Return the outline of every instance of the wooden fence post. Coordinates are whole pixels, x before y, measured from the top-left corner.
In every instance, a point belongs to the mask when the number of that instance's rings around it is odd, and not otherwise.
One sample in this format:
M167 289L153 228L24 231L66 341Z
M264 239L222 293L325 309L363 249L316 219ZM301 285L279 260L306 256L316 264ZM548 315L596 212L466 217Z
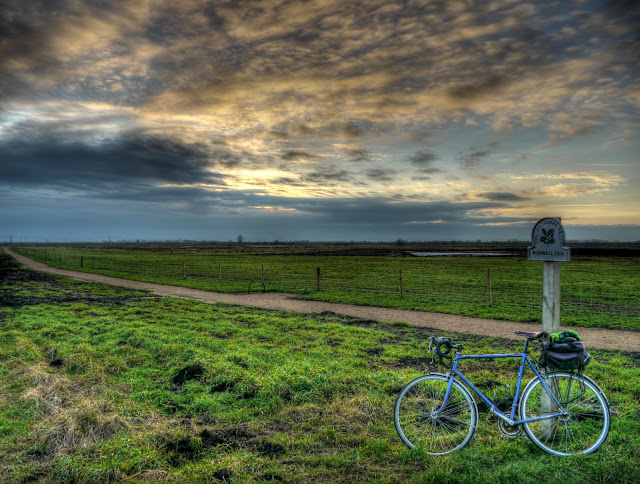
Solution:
M402 270L400 267L399 272L399 283L400 297L403 297L403 281L402 274Z
M158 261L156 261L155 264L156 273L156 277L160 276L159 275L159 268Z
M131 265L131 272L134 272L134 260L132 260Z
M264 283L264 264L262 264L261 267L261 279Z
M183 278L186 279L186 262L183 262Z
M218 277L220 283L221 281L221 263L219 263L218 272Z
M80 258L80 267L83 268L83 264L84 258L82 255Z
M487 288L488 302L488 306L491 307L492 305L492 285L491 272L491 268L487 268Z
M319 292L320 288L320 282L321 272L320 267L317 267L316 270L316 288Z

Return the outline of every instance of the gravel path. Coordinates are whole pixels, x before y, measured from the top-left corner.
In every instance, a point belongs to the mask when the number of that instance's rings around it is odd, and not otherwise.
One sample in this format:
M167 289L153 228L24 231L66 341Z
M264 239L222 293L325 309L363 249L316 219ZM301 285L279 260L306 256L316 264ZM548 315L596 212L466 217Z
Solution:
M5 249L6 253L28 268L49 273L63 275L79 280L103 283L133 289L152 291L158 295L198 300L208 303L220 303L306 313L315 313L330 311L339 314L382 322L405 322L411 325L455 332L514 339L523 339L513 334L515 330L536 331L541 329L540 325L528 324L426 312L341 304L312 301L299 300L295 294L277 293L227 294L188 288L122 279L98 274L79 272L55 268ZM589 328L561 327L560 330L573 329L579 332L587 347L628 351L640 351L640 332Z

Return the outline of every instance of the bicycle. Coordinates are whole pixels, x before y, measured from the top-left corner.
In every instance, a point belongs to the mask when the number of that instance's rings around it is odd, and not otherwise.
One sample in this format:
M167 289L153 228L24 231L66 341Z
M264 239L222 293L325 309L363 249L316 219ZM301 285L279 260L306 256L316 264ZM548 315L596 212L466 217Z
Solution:
M478 423L478 407L472 391L490 407L489 412L497 417L500 433L509 438L516 438L524 433L537 447L553 455L566 456L592 453L598 449L607 438L610 425L610 412L607 398L595 382L580 373L561 371L540 371L529 358L529 343L542 340L548 333L516 331L515 333L526 338L522 353L462 355L463 345L451 343L451 338L430 338L429 353L433 350L432 365L437 355L441 364L450 369L449 374L432 373L416 378L404 387L397 398L394 409L395 426L401 439L409 448L422 447L429 454L439 456L460 450L470 442ZM521 362L511 409L505 413L488 397L463 375L458 366L461 360L519 358ZM527 364L535 375L520 393L524 371ZM452 366L445 364L444 359L453 360ZM456 350L454 359L451 350Z

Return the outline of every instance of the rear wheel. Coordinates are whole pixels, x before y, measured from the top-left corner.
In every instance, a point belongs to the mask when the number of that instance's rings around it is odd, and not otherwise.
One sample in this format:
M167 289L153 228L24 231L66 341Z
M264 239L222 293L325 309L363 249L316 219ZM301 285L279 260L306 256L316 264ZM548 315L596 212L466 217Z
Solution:
M394 410L394 420L397 431L402 440L409 448L420 447L431 455L443 455L463 448L471 439L477 425L477 409L475 401L467 389L457 381L453 381L449 398L443 407L444 400L450 379L444 375L432 374L417 378L404 387L397 398Z
M520 407L520 416L522 420L536 418L554 414L561 415L547 419L524 423L523 427L527 435L536 446L553 455L566 456L592 453L598 449L607 438L610 425L610 412L606 398L597 385L587 378L569 373L559 372L546 375L545 381L560 403L560 407L555 404L542 384L540 378L534 379L524 390Z

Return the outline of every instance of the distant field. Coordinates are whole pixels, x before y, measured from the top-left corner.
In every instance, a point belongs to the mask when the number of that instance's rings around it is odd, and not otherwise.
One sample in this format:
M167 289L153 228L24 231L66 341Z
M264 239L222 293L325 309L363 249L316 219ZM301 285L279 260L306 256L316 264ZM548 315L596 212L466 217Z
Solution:
M250 246L195 250L177 246L152 248L144 246L111 249L102 247L88 248L62 246L56 247L18 248L20 252L58 267L112 275L118 277L226 292L246 292L250 281L264 279L266 290L293 292L309 299L356 304L431 311L525 322L539 322L541 317L542 263L529 261L524 257L402 257L404 247L386 251L389 255L333 255L350 249L324 249L326 255L309 254L309 247L275 246L257 251ZM562 266L562 298L561 323L567 325L640 330L640 257L577 257ZM253 290L262 287L254 283Z
M22 270L7 256L0 254L0 482L85 483L203 482L368 483L477 482L510 483L636 482L640 457L640 361L637 354L592 350L593 361L586 373L602 386L612 405L613 416L610 437L595 455L568 459L548 456L524 439L507 440L500 436L495 419L482 409L475 439L461 452L435 459L418 450L408 451L396 435L392 415L393 403L401 386L426 370L429 329L378 324L328 313L310 315L218 305L169 298ZM518 364L501 361L464 364L474 380L492 386L499 399L507 389L490 382L503 379L513 387L513 371ZM521 349L519 342L451 334L470 353Z

